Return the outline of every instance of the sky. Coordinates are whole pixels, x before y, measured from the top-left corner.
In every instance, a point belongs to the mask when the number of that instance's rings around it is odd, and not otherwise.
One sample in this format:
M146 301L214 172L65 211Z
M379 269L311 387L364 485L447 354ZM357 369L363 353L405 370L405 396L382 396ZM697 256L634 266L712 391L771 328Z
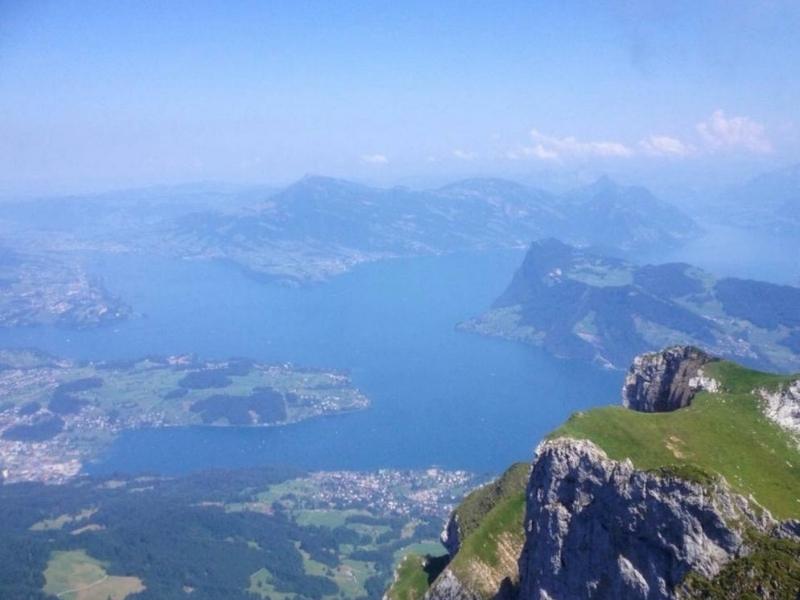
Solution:
M58 193L197 181L281 184L310 172L390 184L491 175L554 181L608 173L630 180L686 182L729 179L800 162L800 3L771 1L570 2L528 1L263 2L145 1L0 1L0 192Z

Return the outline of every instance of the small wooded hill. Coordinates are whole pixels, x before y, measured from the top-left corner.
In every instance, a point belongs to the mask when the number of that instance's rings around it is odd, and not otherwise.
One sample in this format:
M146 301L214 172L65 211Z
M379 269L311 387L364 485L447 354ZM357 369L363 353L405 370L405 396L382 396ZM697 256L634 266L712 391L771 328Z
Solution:
M442 539L451 555L441 558L406 556L387 595L390 600L442 599L537 598L544 590L549 598L797 598L800 593L800 507L800 396L797 377L753 371L731 362L711 359L687 379L693 387L690 405L670 412L642 412L615 405L574 414L539 446L526 496L525 485L530 468L516 464L497 481L471 494L454 513ZM664 383L663 354L646 355L656 373L637 362L628 374L658 388ZM640 564L660 564L661 558L642 556L641 546L654 553L673 552L671 571L651 580ZM566 595L558 576L534 570L535 565L559 564L573 591ZM621 518L603 514L592 516L588 507L605 503L620 509ZM641 555L635 556L627 538L634 538ZM705 516L696 521L686 515L696 510ZM658 536L672 541L662 549ZM678 517L684 518L683 529L674 525ZM614 587L617 574L624 587ZM454 532L459 534L458 544L453 543ZM626 552L625 562L616 562Z

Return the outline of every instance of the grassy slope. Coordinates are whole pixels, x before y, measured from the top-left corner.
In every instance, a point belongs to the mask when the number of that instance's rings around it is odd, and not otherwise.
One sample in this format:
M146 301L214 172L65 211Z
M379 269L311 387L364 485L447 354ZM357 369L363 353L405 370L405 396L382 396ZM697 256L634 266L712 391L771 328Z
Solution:
M530 474L530 463L515 463L496 480L475 490L465 497L456 509L460 532L462 539L468 538L472 532L476 530L487 514L500 500L525 489Z
M481 589L487 574L476 567L476 562L488 567L498 581L506 577L516 580L518 576L516 562L524 542L525 487L510 493L498 501L496 505L488 512L479 525L463 542L460 550L448 567L462 580L490 594L498 589L493 585L485 590ZM510 554L504 550L514 548Z
M778 518L800 518L800 454L794 437L764 417L760 409L760 399L750 391L760 387L773 388L793 378L751 371L727 361L706 366L707 373L722 382L724 394L699 394L688 408L668 413L641 413L618 407L607 407L573 415L564 425L549 436L592 440L613 459L630 458L636 467L649 470L676 469L683 475L722 475L737 492L752 496Z
M122 600L145 589L140 579L136 577L108 576L102 563L89 556L82 550L53 552L44 575L46 580L44 592L69 600Z
M515 463L495 481L479 488L468 495L456 509L462 538L460 550L448 566L458 578L476 592L488 598L494 595L501 580L506 577L517 579L516 562L524 541L524 531L525 489L528 481L530 465L526 463ZM405 558L388 593L390 600L419 600L428 588L429 573L424 569L422 559L413 553Z
M690 574L684 582L681 591L681 598L687 599L726 600L758 600L765 598L796 600L800 595L800 544L793 541L759 536L751 540L752 552L748 555L737 558L725 565L717 576L709 580L695 573Z
M706 373L722 382L724 392L717 394L699 394L688 408L669 413L639 413L616 405L576 414L548 437L568 437L593 440L614 460L629 458L640 469L673 472L682 477L703 480L722 475L736 491L753 497L779 519L800 518L800 457L796 439L763 416L760 405L761 401L751 390L762 388L772 389L797 378L758 372L725 361L705 366ZM527 480L528 464L512 466L501 479L470 494L457 509L463 534L461 549L448 567L464 582L482 592L481 581L487 567L495 571L503 568L501 540L515 540L522 546L524 535L524 485ZM691 574L683 590L684 597L722 599L759 598L764 590L773 592L773 597L794 597L800 588L800 544L755 535L752 554L730 562L712 582ZM421 559L408 558L393 589L403 594L389 594L392 600L421 600L427 585Z
M394 581L386 595L389 600L418 600L422 599L429 586L428 581L428 575L424 566L425 558L417 554L412 553L405 556L397 569Z

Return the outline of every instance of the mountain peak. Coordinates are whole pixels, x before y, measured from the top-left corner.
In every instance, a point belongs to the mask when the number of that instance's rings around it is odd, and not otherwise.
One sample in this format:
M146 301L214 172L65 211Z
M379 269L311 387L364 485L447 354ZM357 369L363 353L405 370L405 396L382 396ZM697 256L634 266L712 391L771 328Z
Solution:
M306 201L311 199L338 198L364 192L371 189L367 186L351 181L332 177L312 174L307 174L281 191L276 194L273 198L279 201L288 202Z
M474 178L469 178L453 182L437 189L438 192L467 191L492 192L502 191L525 192L529 191L529 188L515 181L499 178L485 178L478 177Z

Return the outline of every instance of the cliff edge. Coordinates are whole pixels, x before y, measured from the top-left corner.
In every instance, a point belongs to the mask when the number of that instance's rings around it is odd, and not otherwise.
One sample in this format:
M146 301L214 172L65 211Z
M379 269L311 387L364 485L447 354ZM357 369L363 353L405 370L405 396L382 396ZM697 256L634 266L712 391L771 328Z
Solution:
M501 520L494 505L467 531L460 530L457 512L447 528L450 554L449 564L405 600L486 600L490 598L517 600L736 598L797 598L800 591L800 442L797 436L799 378L757 372L717 359L694 347L678 346L637 357L627 375L621 404L577 413L538 445L521 503L506 498ZM515 567L509 567L508 554L518 553Z
M622 389L622 404L627 408L643 412L667 412L688 406L696 393L703 390L717 392L720 384L714 379L705 375L703 366L718 360L694 346L674 346L659 352L638 355L629 369Z

